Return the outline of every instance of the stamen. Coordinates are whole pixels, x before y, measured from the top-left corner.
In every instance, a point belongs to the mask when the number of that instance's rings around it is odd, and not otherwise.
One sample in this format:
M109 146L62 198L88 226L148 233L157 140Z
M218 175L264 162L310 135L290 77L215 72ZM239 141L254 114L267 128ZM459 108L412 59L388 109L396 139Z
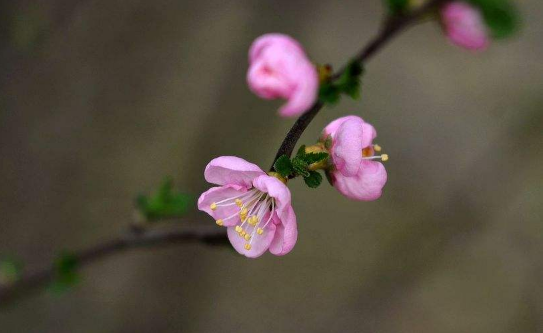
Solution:
M262 228L257 228L257 231L258 235L262 235L264 231Z
M250 250L251 248L251 244L247 243L246 243L244 247L246 250Z
M373 147L373 148L376 152L380 152L382 149L378 144L374 144Z
M363 157L364 160L369 160L380 159L384 162L388 160L389 158L388 154L381 154L383 155L379 155L367 157Z
M218 219L217 221L216 219L216 224L219 226L223 226L223 220L222 219Z
M217 203L213 202L215 203L213 203L210 205L210 209L214 211L215 210L217 209Z

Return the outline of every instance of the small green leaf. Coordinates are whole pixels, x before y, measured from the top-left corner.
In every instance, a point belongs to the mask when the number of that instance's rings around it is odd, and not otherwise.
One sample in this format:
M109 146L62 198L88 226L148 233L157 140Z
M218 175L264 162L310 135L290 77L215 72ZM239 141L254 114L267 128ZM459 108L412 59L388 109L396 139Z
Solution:
M302 145L298 150L296 156L298 157L302 157L306 154L305 149L306 149L306 145Z
M358 99L360 97L361 83L361 76L363 72L363 68L361 64L356 61L352 61L348 66L341 76L338 80L337 84L341 92L342 92L354 99Z
M485 22L489 28L493 37L497 39L505 38L513 34L517 30L520 23L520 18L516 6L510 0L469 0L472 4L480 8Z
M166 178L162 183L157 192L149 197L140 194L136 199L136 205L140 212L149 220L159 219L166 217L175 217L182 216L187 212L193 201L192 196L182 193L175 192L173 188L173 182L170 178Z
M407 7L409 3L409 0L385 0L389 11L391 14L396 15L404 12Z
M304 177L304 180L308 187L309 186L311 188L316 188L320 185L322 181L322 178L321 174L315 171L310 171L308 176Z
M335 85L333 83L327 82L328 83L323 83L319 88L319 94L318 92L319 99L321 102L326 104L333 105L339 102L341 96L341 92L339 88Z
M7 258L0 261L0 284L7 285L11 284L17 281L21 277L23 265L20 261L11 258Z
M305 177L309 176L310 172L309 174L308 167L309 167L308 163L303 160L303 159L299 157L295 157L292 161L292 165L294 170L296 174Z
M294 171L293 166L288 156L284 155L281 155L274 164L274 168L276 172L277 172L283 177L288 178Z
M49 290L56 294L64 293L69 290L73 287L80 281L80 277L77 271L77 269L79 266L78 258L74 254L67 252L62 252L57 258L54 263L55 269L55 275L53 281L49 287Z
M302 157L305 162L309 165L319 162L327 158L328 158L329 154L325 152L318 152L316 153L312 153L306 154Z

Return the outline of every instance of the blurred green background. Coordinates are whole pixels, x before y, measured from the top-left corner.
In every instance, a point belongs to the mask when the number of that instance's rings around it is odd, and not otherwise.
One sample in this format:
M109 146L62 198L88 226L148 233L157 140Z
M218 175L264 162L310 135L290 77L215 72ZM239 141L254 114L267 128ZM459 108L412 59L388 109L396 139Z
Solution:
M358 114L378 128L378 142L391 157L386 166L390 177L381 200L369 203L350 202L326 184L314 191L297 179L290 184L299 226L299 240L293 252L284 257L265 256L252 261L224 249L195 244L131 252L83 268L83 282L71 292L59 297L44 293L0 309L0 332L505 332L543 332L543 173L543 28L541 0L517 1L525 23L519 34L477 55L449 45L435 22L416 26L399 36L367 65L361 102L344 101L336 107L324 109L304 134L300 143L312 143L329 120L347 114ZM193 1L29 0L1 2L0 93L0 254L16 254L31 266L50 261L60 249L80 249L116 235L132 220L134 195L153 190L165 175L171 175L180 189L197 195L208 188L202 173L208 161L220 155L237 155L267 168L293 120L276 117L277 102L262 101L248 91L245 81L248 47L257 36L267 32L284 32L300 40L314 61L341 65L377 32L383 13L382 1ZM187 223L215 223L211 218L194 212Z

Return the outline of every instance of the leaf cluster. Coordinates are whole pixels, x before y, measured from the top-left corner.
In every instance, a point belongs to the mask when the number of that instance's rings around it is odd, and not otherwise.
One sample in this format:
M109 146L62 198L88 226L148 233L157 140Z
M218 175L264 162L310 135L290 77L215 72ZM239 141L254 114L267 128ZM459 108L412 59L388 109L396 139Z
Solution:
M356 61L352 61L346 68L338 79L334 81L327 81L321 84L319 91L319 101L333 105L339 102L342 94L345 94L356 100L360 98L361 92L361 77L364 71L362 65Z
M312 188L318 187L322 181L322 177L320 173L310 169L310 165L326 160L328 158L329 154L325 152L305 153L305 146L301 146L298 151L295 157L291 159L286 155L283 155L277 159L274 165L275 171L285 178L293 178L299 176L303 177L305 184Z

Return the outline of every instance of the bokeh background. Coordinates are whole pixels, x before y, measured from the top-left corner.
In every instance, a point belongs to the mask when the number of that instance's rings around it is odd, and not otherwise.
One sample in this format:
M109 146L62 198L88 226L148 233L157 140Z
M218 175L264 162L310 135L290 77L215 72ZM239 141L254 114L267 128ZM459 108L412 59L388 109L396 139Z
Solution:
M378 128L378 142L391 157L386 166L390 177L381 200L368 203L350 202L326 184L314 191L297 180L290 184L299 225L299 240L293 252L285 257L264 256L252 261L223 248L194 244L130 252L83 268L83 281L73 291L60 297L45 293L20 300L0 310L1 332L520 332L543 332L543 173L543 28L541 0L517 1L525 24L514 38L494 44L484 53L474 54L449 45L436 23L424 23L403 33L367 64L361 102L347 101L321 112L299 142L312 144L325 123L345 114L358 114ZM178 188L196 196L208 187L201 173L209 160L220 155L237 155L267 168L293 120L276 117L277 102L262 101L250 93L245 83L247 49L256 37L267 32L283 32L298 38L316 62L341 65L377 32L384 11L380 0L296 1L66 0L34 1L1 1L0 105L0 254L17 256L32 266L52 259L60 249L80 249L116 235L132 221L134 195L153 190L166 174L173 177ZM193 212L185 223L214 223L209 217Z

